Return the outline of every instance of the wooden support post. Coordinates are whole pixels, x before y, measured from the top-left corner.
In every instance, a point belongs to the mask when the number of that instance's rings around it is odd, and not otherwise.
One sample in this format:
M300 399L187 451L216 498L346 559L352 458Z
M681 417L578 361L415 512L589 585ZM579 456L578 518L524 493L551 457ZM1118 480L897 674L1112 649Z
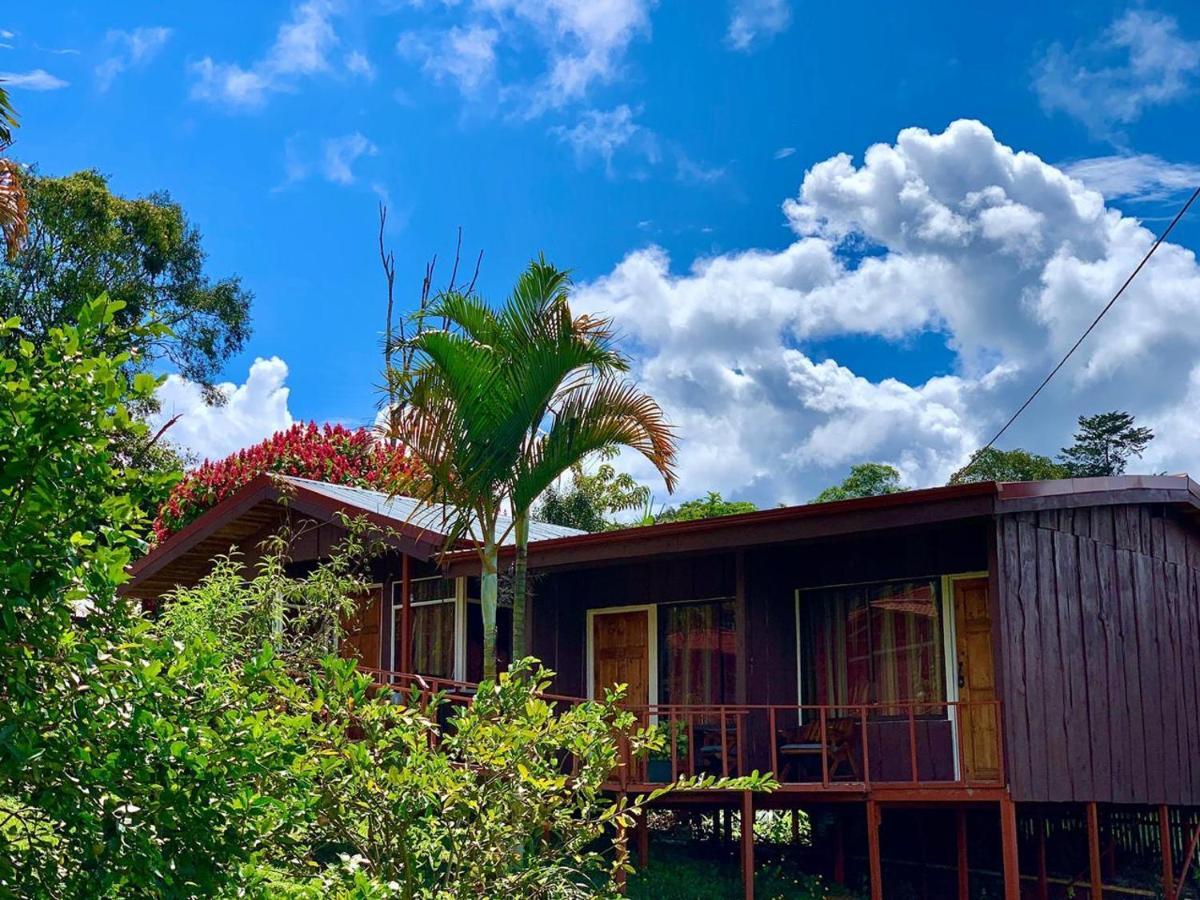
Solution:
M870 894L871 900L883 900L882 868L880 844L880 834L881 814L877 801L868 799L866 803L866 816L868 851Z
M845 871L845 830L843 814L839 811L835 814L833 835L834 845L833 868L833 882L839 885L844 885L846 880Z
M1001 830L1005 900L1020 900L1020 879L1017 837L1017 821L1015 803L1007 795L1000 803Z
M733 811L729 808L725 808L723 816L724 820L723 824L724 828L724 840L726 844L731 843L732 839L732 829Z
M798 808L793 808L791 811L791 840L793 845L799 845L799 812Z
M617 861L621 863L617 870L615 878L618 891L623 896L626 892L627 874L624 867L628 854L627 832L625 827L618 823L614 837L614 853ZM621 793L622 804L625 799L625 795Z
M1038 900L1049 900L1049 885L1046 843L1046 828L1047 824L1045 816L1039 815L1037 821L1037 839L1038 892L1037 894Z
M753 794L749 791L743 791L741 801L741 858L745 900L754 900L754 849L753 845L754 827Z
M1159 805L1158 811L1162 868L1162 884L1164 897L1171 899L1174 895L1174 879L1173 856L1168 805Z
M1103 900L1102 887L1101 859L1098 808L1096 802L1088 802L1086 806L1087 827L1089 862L1089 883L1091 900Z
M955 812L956 821L957 873L957 890L959 900L969 900L969 871L968 848L967 817L966 810L960 809Z
M637 818L637 837L638 867L640 871L644 871L648 867L649 857L648 809L643 807Z

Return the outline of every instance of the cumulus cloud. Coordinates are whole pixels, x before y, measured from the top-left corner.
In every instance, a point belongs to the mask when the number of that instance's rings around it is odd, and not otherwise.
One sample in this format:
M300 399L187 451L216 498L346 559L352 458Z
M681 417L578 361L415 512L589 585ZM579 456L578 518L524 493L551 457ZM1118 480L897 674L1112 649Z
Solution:
M167 439L192 451L200 458L218 459L293 425L293 418L288 408L289 390L286 384L289 368L279 356L267 359L259 358L251 365L246 381L242 384L226 383L216 386L226 401L220 406L208 405L199 386L177 375L171 375L156 394L162 408L150 424L156 429L176 415L180 418L166 432Z
M421 36L414 33L404 34L396 46L400 53L421 63L424 70L439 80L452 80L464 95L476 95L484 86L491 83L496 65L495 46L500 33L494 28L473 24L467 27L453 27L442 33Z
M285 141L284 150L285 182L275 190L281 190L316 175L332 183L344 186L355 184L359 179L354 167L360 158L378 155L378 147L362 133L358 131L313 142L310 136L300 133L294 134Z
M204 57L190 66L195 79L191 93L194 98L248 110L262 107L273 93L293 91L301 78L338 73L329 59L340 42L334 26L334 17L340 10L340 4L334 0L306 0L293 7L289 19L280 25L274 42L263 57L246 67L237 63L216 61L211 57ZM351 53L344 61L345 70L356 75L364 75L363 63L370 64L361 53Z
M61 89L69 86L69 82L55 76L43 69L39 68L26 72L0 72L0 81L3 81L6 88L13 88L37 91L47 91Z
M682 487L689 495L714 490L764 503L807 501L855 462L873 460L896 464L910 485L940 484L994 431L1086 327L1155 239L1138 221L1106 206L1101 195L1033 154L1003 145L981 122L960 120L938 134L910 127L892 143L869 147L860 163L843 153L812 166L783 210L795 239L782 250L753 250L698 260L680 275L663 250L653 247L631 253L611 273L579 288L580 306L613 315L636 351L637 375L680 426ZM1008 439L1050 454L1069 441L1077 414L1125 408L1153 427L1189 415L1200 392L1200 333L1177 326L1200 315L1200 269L1191 250L1167 243ZM871 341L879 353L898 352L919 338L945 342L952 364L948 373L906 381L867 378L842 361L826 358L821 342L850 337ZM1177 470L1197 465L1194 441L1159 441L1154 467Z
M637 112L627 105L623 104L610 111L586 110L573 127L557 126L550 130L561 141L571 147L578 162L582 167L593 161L601 161L609 178L615 175L614 158L621 152L640 162L657 163L660 157L657 137L654 133L637 122Z
M109 30L105 42L111 54L95 67L95 73L99 90L104 91L108 90L115 78L127 69L139 67L147 64L157 57L171 36L172 29L165 27L137 27L131 31Z
M1067 50L1060 44L1053 44L1036 69L1034 86L1046 111L1062 111L1080 120L1097 134L1108 134L1114 127L1135 122L1148 108L1169 104L1192 92L1200 78L1200 42L1181 37L1175 17L1145 10L1131 10L1113 22L1098 40Z
M736 50L747 51L786 30L791 21L791 10L788 0L737 0L733 4L726 38L730 46Z

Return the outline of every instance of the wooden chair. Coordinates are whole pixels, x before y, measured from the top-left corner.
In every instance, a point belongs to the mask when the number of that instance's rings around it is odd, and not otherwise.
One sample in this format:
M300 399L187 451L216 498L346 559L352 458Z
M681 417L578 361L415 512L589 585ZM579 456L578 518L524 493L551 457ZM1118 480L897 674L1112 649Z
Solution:
M860 777L856 756L858 730L858 718L852 717L827 718L825 725L825 744L821 743L821 729L819 717L799 727L779 729L776 736L778 756L784 761L780 774L782 780L800 781L801 764L814 759L817 765L814 781L819 781L821 776L820 763L823 754L827 762L829 778L836 781L839 777L839 770L844 767L849 769L848 780L859 781ZM790 769L795 777L788 779L787 774Z

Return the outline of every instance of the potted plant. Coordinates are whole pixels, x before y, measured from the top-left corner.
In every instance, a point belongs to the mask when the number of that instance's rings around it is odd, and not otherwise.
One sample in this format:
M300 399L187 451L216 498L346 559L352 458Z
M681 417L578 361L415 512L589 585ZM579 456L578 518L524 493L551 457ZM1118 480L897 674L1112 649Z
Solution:
M674 730L675 764L681 772L685 769L688 750L688 738L685 725L681 722L659 722L651 729L657 737L656 745L649 751L647 769L647 782L654 784L669 783L674 781L677 774L672 767L671 738Z

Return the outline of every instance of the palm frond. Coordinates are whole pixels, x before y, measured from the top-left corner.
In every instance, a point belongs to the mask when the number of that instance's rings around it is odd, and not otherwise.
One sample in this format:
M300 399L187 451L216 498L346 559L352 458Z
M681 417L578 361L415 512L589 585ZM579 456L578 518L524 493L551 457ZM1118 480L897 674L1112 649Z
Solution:
M10 160L0 159L0 238L4 245L7 256L10 260L14 258L22 245L28 233L28 201L20 179L18 165Z

